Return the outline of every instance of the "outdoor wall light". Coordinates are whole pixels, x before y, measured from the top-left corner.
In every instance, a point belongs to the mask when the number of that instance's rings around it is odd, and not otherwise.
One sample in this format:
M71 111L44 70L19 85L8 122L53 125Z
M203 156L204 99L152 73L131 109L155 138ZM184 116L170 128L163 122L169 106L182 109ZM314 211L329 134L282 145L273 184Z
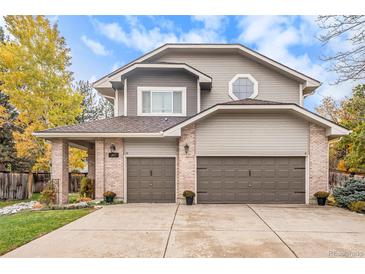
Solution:
M116 148L114 144L111 144L110 147L110 151L111 153L115 152Z
M187 154L189 150L189 145L187 144L185 144L184 148L185 150L186 155Z

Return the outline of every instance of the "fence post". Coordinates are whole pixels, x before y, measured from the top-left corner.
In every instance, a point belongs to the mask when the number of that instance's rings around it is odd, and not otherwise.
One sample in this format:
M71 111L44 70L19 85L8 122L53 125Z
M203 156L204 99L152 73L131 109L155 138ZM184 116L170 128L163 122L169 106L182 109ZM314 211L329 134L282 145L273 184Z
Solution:
M29 200L32 196L33 192L33 174L34 173L30 172L28 174L28 181L27 185L28 193L28 198Z

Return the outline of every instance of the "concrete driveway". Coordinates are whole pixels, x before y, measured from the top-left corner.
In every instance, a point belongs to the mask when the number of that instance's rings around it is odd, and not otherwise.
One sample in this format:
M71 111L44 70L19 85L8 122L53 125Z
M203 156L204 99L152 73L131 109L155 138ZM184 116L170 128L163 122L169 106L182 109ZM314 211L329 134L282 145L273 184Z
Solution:
M170 204L125 204L105 207L57 230L31 242L5 255L4 257L338 257L365 257L365 216L337 208L308 206L272 205L200 205L190 206Z

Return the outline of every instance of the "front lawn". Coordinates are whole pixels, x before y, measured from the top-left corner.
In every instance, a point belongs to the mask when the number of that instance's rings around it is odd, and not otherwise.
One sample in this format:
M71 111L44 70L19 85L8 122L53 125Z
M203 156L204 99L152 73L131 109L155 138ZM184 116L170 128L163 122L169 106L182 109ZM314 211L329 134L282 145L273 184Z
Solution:
M40 193L33 193L31 198L30 199L20 200L0 200L0 208L1 208L12 205L23 202L35 201L39 200Z
M12 215L0 216L0 256L22 245L71 222L90 213L94 210L89 208L88 209L66 210L35 211L22 212Z

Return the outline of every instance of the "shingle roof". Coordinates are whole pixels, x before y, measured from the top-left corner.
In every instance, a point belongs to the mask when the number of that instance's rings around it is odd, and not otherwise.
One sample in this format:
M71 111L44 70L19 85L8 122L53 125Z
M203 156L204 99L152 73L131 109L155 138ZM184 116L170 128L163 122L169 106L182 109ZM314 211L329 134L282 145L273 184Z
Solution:
M157 133L170 128L192 117L179 117L143 116L119 116L116 117L82 123L74 125L53 128L42 131L39 132L43 133ZM290 104L288 103L283 103L253 99L245 99L239 100L217 104L211 107L219 105L277 105Z
M184 120L188 119L188 117L164 117L132 116L120 116L111 118L88 122L78 124L74 125L54 128L41 131L43 133L157 133L178 123Z
M279 102L262 100L254 99L240 99L242 100L238 100L226 102L218 105L278 105L293 104L291 103L283 103Z

